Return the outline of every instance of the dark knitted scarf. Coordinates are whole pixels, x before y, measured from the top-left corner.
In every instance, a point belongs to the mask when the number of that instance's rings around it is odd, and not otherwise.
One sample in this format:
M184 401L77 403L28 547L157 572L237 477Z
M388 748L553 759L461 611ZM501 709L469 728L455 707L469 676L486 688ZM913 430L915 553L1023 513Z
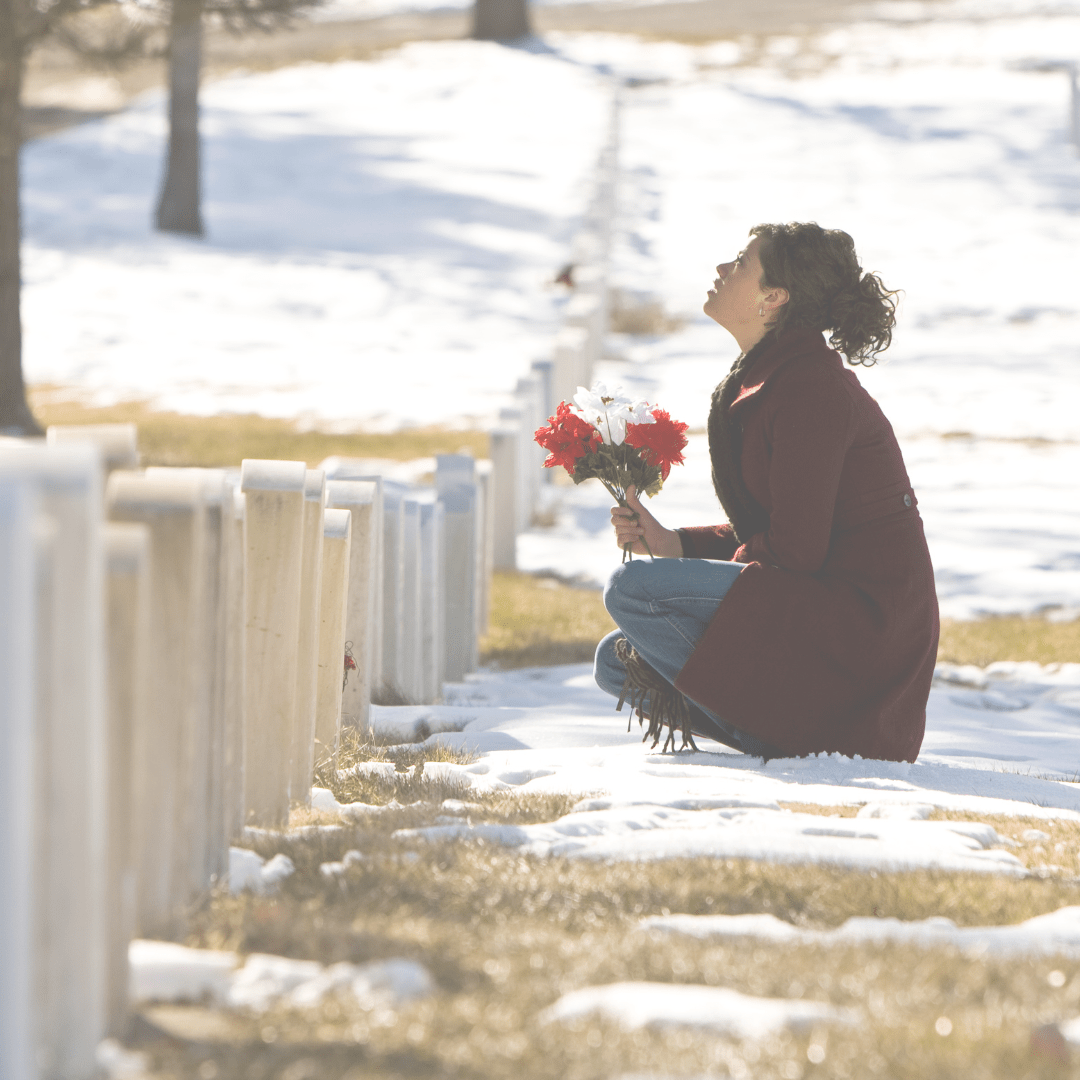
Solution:
M762 351L763 340L738 358L725 378L714 390L708 423L709 445L714 489L740 544L746 543L753 535L768 530L768 514L748 491L742 477L741 463L743 430L741 422L729 414L730 407L739 394L744 377Z

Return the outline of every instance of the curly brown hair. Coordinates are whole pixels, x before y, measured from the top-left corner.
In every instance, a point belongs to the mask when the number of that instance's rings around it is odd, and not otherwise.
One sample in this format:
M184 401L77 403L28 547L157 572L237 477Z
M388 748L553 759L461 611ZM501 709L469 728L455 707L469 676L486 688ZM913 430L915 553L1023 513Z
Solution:
M778 333L786 327L812 327L821 331L830 331L829 344L843 353L851 364L871 366L891 342L895 318L897 292L886 289L878 275L862 272L851 236L842 230L824 229L812 221L781 224L757 224L749 233L761 239L759 255L763 270L762 287L787 289L789 298L770 327L770 333Z

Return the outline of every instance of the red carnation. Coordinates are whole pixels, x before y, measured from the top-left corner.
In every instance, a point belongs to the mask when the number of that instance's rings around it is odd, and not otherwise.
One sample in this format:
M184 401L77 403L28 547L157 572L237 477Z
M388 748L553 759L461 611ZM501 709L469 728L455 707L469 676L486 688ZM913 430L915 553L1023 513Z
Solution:
M687 445L687 436L688 424L672 420L667 410L656 408L651 411L656 423L650 424L628 424L626 438L628 444L644 451L643 455L648 465L660 467L662 479L667 480L672 464L681 464L684 460L682 451Z
M539 428L534 434L535 441L549 453L543 464L548 468L563 466L571 476L574 472L574 463L602 442L599 432L588 422L572 412L568 403L562 401L557 408L556 415L550 418L547 426Z

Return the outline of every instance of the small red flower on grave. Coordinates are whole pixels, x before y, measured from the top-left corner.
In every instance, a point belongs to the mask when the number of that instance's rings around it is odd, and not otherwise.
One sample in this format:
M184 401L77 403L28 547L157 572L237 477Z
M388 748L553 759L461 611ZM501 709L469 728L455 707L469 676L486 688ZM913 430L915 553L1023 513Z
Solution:
M596 448L602 441L602 437L595 427L572 411L571 406L563 401L557 407L556 415L550 418L547 426L539 428L534 434L535 441L549 453L543 464L547 469L563 465L570 475L574 474L575 462Z
M628 424L626 438L628 444L641 450L646 463L660 468L662 479L667 480L672 464L681 464L684 460L682 452L686 447L688 424L672 420L668 411L655 407L651 411L655 422L651 424Z

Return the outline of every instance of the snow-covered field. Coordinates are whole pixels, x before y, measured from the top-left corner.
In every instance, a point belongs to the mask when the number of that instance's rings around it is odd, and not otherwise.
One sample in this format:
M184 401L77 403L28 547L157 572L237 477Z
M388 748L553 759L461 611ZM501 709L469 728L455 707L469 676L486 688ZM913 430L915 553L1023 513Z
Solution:
M118 116L30 144L24 154L26 371L30 381L64 384L100 398L136 396L188 412L255 411L333 425L387 429L415 423L488 424L532 359L549 355L565 297L549 283L570 248L615 87L622 81L620 218L611 282L626 293L656 298L687 320L682 331L652 339L613 336L600 374L639 390L697 428L704 423L709 393L734 356L734 344L698 310L715 263L738 249L756 220L811 218L852 231L866 264L905 292L901 320L886 363L862 376L896 426L921 500L945 615L1080 607L1080 154L1068 143L1066 77L1028 69L1032 62L1080 55L1080 5L1023 5L889 4L873 9L890 16L815 35L694 47L607 35L564 36L545 53L470 42L419 43L373 62L305 66L213 82L204 91L207 240L198 242L155 235L149 226L165 134L161 98L153 95ZM588 487L568 493L558 527L521 538L520 565L603 580L613 562L602 491ZM701 440L689 464L656 502L656 513L670 526L717 520Z
M614 92L620 94L623 178L612 284L687 316L683 330L656 338L613 337L601 371L700 427L710 391L734 357L734 343L698 312L715 263L742 247L748 226L761 220L810 218L851 231L867 264L906 295L889 361L864 377L898 429L925 517L945 614L1080 608L1080 154L1068 144L1065 77L1031 70L1029 61L1080 56L1080 7L1063 4L1013 7L889 4L890 22L870 21L812 37L694 47L598 35L554 39L548 52L461 41L412 45L372 62L306 66L214 82L204 92L207 240L198 242L154 235L149 224L162 153L162 99L152 96L116 117L28 145L24 155L26 368L29 381L59 383L96 397L141 396L186 412L250 411L387 430L414 423L487 424L532 359L548 355L565 299L549 282L569 250ZM643 857L672 850L814 856L851 865L934 865L1016 872L1019 865L984 832L923 820L919 806L1080 817L1076 787L1043 777L1073 778L1080 763L1080 666L1051 671L1009 665L988 673L944 671L932 695L925 753L913 767L831 759L761 764L730 753L664 758L644 752L583 669L483 675L423 716L484 755L472 772L482 781L604 794L604 803L510 839L540 850ZM547 489L562 505L557 526L521 537L519 563L602 580L619 555L607 535L607 496L587 487ZM654 507L670 526L718 520L700 436ZM778 801L867 803L877 816L833 833L774 808ZM381 722L406 725L418 717L398 709Z
M469 835L535 853L598 859L652 859L685 856L746 857L785 862L816 861L861 868L937 868L1023 875L1024 869L989 825L927 819L934 809L1080 821L1080 787L1075 783L1080 756L1080 663L1045 669L1033 664L1000 664L985 670L941 666L931 694L924 750L916 764L876 762L832 756L762 762L702 739L699 753L663 754L643 748L637 723L628 734L626 711L615 713L615 702L596 687L588 665L481 674L449 690L444 705L374 709L376 729L402 737L422 725L439 741L480 752L472 765L428 765L429 775L449 774L478 790L571 791L585 801L554 823L525 826L475 825L462 820L422 831L433 839ZM839 820L781 809L781 803L860 807L858 818ZM394 770L391 762L369 768ZM378 812L357 805L356 813Z
M116 117L36 142L24 153L26 375L30 382L62 383L109 397L140 396L186 412L242 411L394 429L404 423L481 423L506 402L505 392L531 360L547 353L559 321L557 292L548 285L568 247L607 119L609 91L592 68L481 43L459 42L448 46L418 43L377 62L303 66L212 83L203 92L206 241L156 235L150 227L166 132L162 97L155 94Z

